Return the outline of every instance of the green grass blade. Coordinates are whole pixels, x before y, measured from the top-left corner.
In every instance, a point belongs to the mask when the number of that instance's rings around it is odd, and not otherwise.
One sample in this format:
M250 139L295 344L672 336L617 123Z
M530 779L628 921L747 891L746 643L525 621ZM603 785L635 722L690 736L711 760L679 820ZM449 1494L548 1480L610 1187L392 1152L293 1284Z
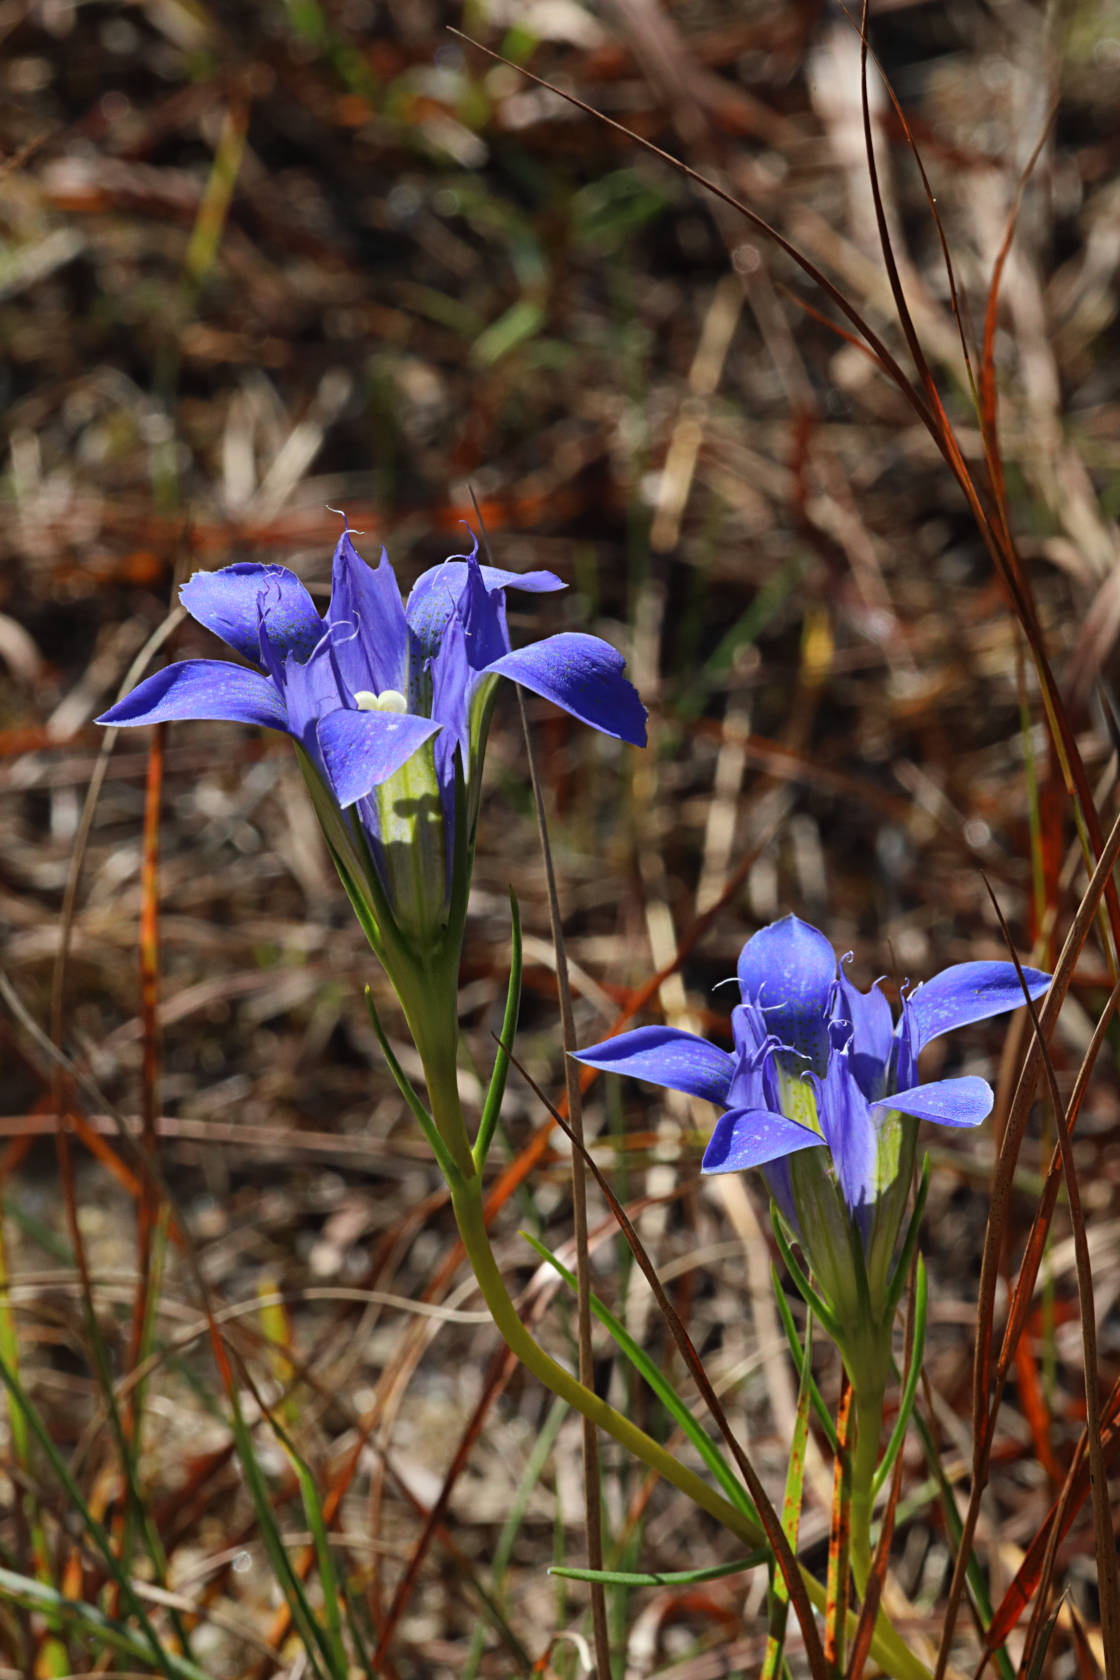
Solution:
M905 1436L914 1409L921 1372L927 1321L928 1289L925 1264L919 1254L917 1262L912 1353L900 1402L899 1413L886 1449L873 1481L873 1498L877 1496L890 1473Z
M162 1201L152 1234L149 1281L146 1296L146 1309L138 1345L137 1369L144 1368L156 1347L159 1311L170 1221L170 1206ZM165 1588L169 1585L168 1560L152 1511L147 1502L140 1500L135 1516L139 1521L140 1531L153 1571L156 1584ZM131 1449L137 1483L141 1458L146 1380L142 1377L134 1387L131 1402L133 1421ZM180 1643L187 1656L191 1655L190 1636L181 1612L171 1608L169 1615ZM122 1548L122 1562L127 1567L129 1553ZM127 1513L130 1528L134 1518L131 1506Z
M798 1395L781 1517L782 1527L792 1552L796 1552L804 1490L804 1476L809 1414L812 1403L811 1347L812 1319L810 1315L806 1328L806 1340L800 1367ZM760 1680L777 1680L784 1663L784 1642L788 1619L789 1597L785 1581L780 1572L775 1570L771 1577L769 1597L769 1629Z
M141 1600L135 1592L113 1549L108 1533L89 1508L65 1462L55 1446L38 1412L26 1394L18 1378L4 1361L0 1361L0 1380L20 1410L37 1442L49 1462L85 1532L100 1555L107 1572L119 1591L130 1612L140 1625L148 1651L157 1668L162 1668L167 1654ZM44 1584L44 1591L55 1591Z
M777 1245L784 1263L790 1276L806 1304L814 1314L831 1340L839 1346L843 1340L840 1327L833 1314L813 1287L793 1253L785 1222L776 1204L771 1201L771 1223Z
M476 1168L480 1173L486 1160L503 1101L509 1069L509 1048L513 1045L516 1033L520 1004L522 976L522 941L519 908L516 896L511 888L510 893L511 923L511 963L506 1005L497 1053L473 1151Z
M1043 1628L1024 1680L1041 1680L1046 1668L1046 1660L1051 1640L1060 1615L1064 1600L1064 1593L1062 1598L1050 1614Z
M460 1183L461 1176L428 1111L420 1099L392 1050L374 1004L371 990L367 985L365 995L370 1018L381 1049L394 1080L414 1116L421 1127L445 1178L449 1185Z
M298 1481L304 1510L313 1540L324 1606L325 1642L330 1651L333 1671L345 1678L349 1671L342 1631L340 1608L341 1597L329 1537L317 1488L308 1466L283 1431L277 1427L276 1431Z
M776 1268L772 1266L771 1272L777 1307L800 1381L806 1361L789 1304L781 1285ZM811 1404L819 1423L827 1438L831 1452L835 1454L837 1441L834 1423L817 1385L810 1372L809 1379Z
M0 1209L0 1360L19 1378L20 1345L10 1291L11 1280L8 1268L4 1211ZM30 1550L30 1560L34 1565L37 1581L53 1587L54 1581L45 1529L33 1495L26 1489L15 1493L15 1499L21 1502ZM30 1467L30 1438L28 1424L20 1406L8 1394L6 1409L8 1418L13 1463L26 1474ZM61 1621L48 1616L49 1635L40 1651L39 1662L46 1674L65 1673L71 1666L62 1642L52 1637L62 1631Z
M539 1481L556 1440L560 1427L569 1410L566 1401L555 1398L544 1424L535 1442L516 1489L496 1544L491 1565L492 1595L497 1600L532 1493ZM484 1650L485 1629L481 1621L476 1627L468 1657L463 1669L462 1680L475 1680Z
M607 1330L623 1353L639 1372L692 1444L731 1502L755 1523L759 1521L753 1502L727 1462L663 1374L598 1297L592 1292L590 1303L594 1315ZM576 1277L538 1240L523 1230L522 1234L542 1260L552 1266L572 1290L576 1289Z
M0 1568L0 1594L11 1602L65 1624L74 1633L91 1641L96 1649L111 1649L138 1661L154 1666L157 1672L171 1680L212 1680L212 1676L189 1660L167 1650L160 1651L154 1657L145 1640L121 1623L106 1616L93 1605L67 1598L48 1585Z
M255 1452L251 1434L245 1422L235 1383L229 1387L232 1429L236 1449L276 1581L288 1605L294 1625L303 1643L311 1668L320 1680L346 1680L346 1668L336 1668L328 1640L318 1622L303 1585L293 1568L277 1524L266 1482Z
M593 1583L631 1587L692 1585L719 1579L754 1569L771 1561L768 1549L760 1549L738 1560L695 1570L660 1572L597 1571L584 1568L554 1565L548 1570L551 1576Z

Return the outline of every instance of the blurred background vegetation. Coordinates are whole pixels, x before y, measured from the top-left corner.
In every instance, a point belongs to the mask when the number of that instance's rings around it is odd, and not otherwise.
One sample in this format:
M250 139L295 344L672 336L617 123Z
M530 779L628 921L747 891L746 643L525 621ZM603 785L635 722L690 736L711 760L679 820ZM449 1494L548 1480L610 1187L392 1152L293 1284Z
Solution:
M555 829L583 1040L601 1037L652 972L668 971L649 1015L724 1031L728 994L712 991L755 926L791 909L825 928L861 985L1003 950L986 874L1023 949L1045 965L1073 905L1079 855L1021 637L966 508L929 437L793 263L665 163L518 74L522 63L729 187L818 265L904 357L875 226L859 110L859 37L841 9L813 0L467 0L0 2L0 755L1 1169L12 1293L27 1382L91 1496L112 1508L113 1465L57 1181L50 1019L81 1073L77 1208L114 1370L129 1371L138 1197L113 1116L157 1115L161 1160L240 1355L327 1487L356 1441L362 1446L336 1517L339 1546L386 1676L573 1671L584 1600L544 1578L553 1555L579 1557L578 1432L567 1426L547 1467L532 1459L548 1399L513 1377L453 1475L446 1526L421 1556L416 1541L486 1384L495 1337L482 1323L409 1315L406 1298L478 1306L445 1263L452 1231L418 1138L381 1066L359 988L381 984L338 890L285 743L225 724L175 727L165 740L159 853L159 1084L141 1011L138 945L148 740L120 738L87 805L104 739L89 721L112 701L191 570L247 559L282 561L324 591L341 509L406 580L463 544L473 488L501 566L554 568L573 589L531 606L533 633L580 627L615 641L652 712L649 750L634 754L533 703ZM995 340L1002 445L1014 528L1102 812L1114 806L1112 686L1120 608L1118 0L878 0L871 38L925 162L973 345L1021 173L1042 140L1003 280ZM610 1169L621 1194L655 1198L641 1223L763 1469L782 1475L790 1395L750 1187L696 1185L706 1108L631 1088L604 1092ZM173 1339L199 1315L173 1244L164 1281L144 1483L213 1674L298 1672L276 1615L205 1346ZM484 1075L502 1002L511 882L528 926L522 1055L549 1091L560 1079L553 959L515 707L505 701L492 742L462 1004ZM937 229L898 114L872 79L879 176L905 291L966 460L982 458ZM969 1403L969 1327L992 1143L939 1147L929 1223L937 1306L927 1360L950 1459ZM698 1679L757 1668L754 1587L616 1595L614 1628L626 1674ZM666 1570L713 1560L711 1534L607 1452L607 1513L616 1556ZM1030 1394L1008 1421L992 1569L1006 1582L1051 1495ZM1059 1231L1037 1335L1047 1435L1059 1451L1079 1425L1072 1265ZM498 1218L505 1264L532 1273L518 1222L559 1246L571 1229L563 1160L545 1151ZM1081 1116L1088 1209L1115 1244L1118 1104L1104 1078ZM948 1549L929 1514L903 1534L901 1581L920 1625L943 1591ZM609 1232L595 1250L601 1287L637 1334L662 1335ZM1109 981L1088 958L1064 1029L1073 1066ZM503 1123L506 1160L516 1161L545 1116L515 1079ZM1093 1625L1092 1553L1082 1524L1067 1541L1073 1603ZM5 1611L6 1673L30 1673L35 1626ZM155 658L212 654L212 641L189 621L174 624ZM502 1519L524 1477L525 1509L499 1576L492 1567ZM947 1052L980 1069L1005 1036L998 1023ZM602 1382L641 1416L647 1403L604 1358ZM827 1535L827 1474L806 1514L806 1540ZM513 61L498 65L446 31L451 24ZM571 1328L558 1298L547 1331L563 1353ZM1101 1272L1103 1311L1116 1301L1116 1263Z

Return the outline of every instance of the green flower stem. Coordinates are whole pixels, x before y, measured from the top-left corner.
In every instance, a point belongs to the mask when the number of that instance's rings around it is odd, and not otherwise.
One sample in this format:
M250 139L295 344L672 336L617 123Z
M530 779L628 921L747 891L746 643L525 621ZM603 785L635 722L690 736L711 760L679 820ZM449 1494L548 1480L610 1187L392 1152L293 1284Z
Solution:
M504 1284L486 1232L480 1186L477 1180L452 1191L452 1201L461 1237L486 1304L504 1341L532 1374L554 1393L619 1441L632 1454L681 1491L752 1548L766 1545L764 1532L696 1473L583 1384L541 1348L520 1318Z
M448 1185L462 1243L494 1324L513 1353L543 1385L619 1442L628 1452L684 1494L751 1549L767 1545L761 1528L720 1494L699 1475L578 1380L540 1347L519 1316L495 1260L485 1220L482 1184L471 1157L452 1064L444 1060L430 1064L424 1060L431 1111L440 1134L459 1162L463 1151L452 1142L460 1137L466 1147L458 1182ZM929 1670L915 1657L881 1612L872 1641L872 1654L892 1680L930 1680ZM825 1611L826 1589L805 1567L799 1565L809 1600L820 1614ZM851 1613L848 1627L854 1633L857 1618Z
M424 1069L432 1120L461 1180L477 1178L474 1157L458 1095L457 1072L458 1037L456 963L449 969L437 960L430 963L397 961L390 973Z
M861 1598L865 1595L871 1568L871 1525L875 1496L875 1477L878 1466L885 1388L880 1382L855 1388L856 1439L852 1463L851 1529L850 1554L852 1573Z

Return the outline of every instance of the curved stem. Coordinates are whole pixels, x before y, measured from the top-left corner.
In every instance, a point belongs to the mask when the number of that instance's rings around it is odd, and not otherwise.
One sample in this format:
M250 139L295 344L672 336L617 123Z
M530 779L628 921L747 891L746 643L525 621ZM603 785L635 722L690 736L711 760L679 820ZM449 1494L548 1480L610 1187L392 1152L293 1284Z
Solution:
M480 1183L476 1178L452 1190L452 1202L462 1242L497 1330L525 1367L552 1391L618 1441L624 1447L752 1548L766 1543L760 1528L685 1464L583 1384L542 1349L518 1316L496 1263L485 1224ZM930 1680L929 1672L880 1612L872 1642L872 1655L895 1680ZM805 1567L799 1565L808 1597L816 1610L823 1613L826 1602L826 1588ZM852 1633L857 1619L850 1613L848 1620Z
M452 1191L452 1200L460 1235L489 1311L503 1339L530 1372L548 1388L620 1442L632 1454L689 1497L751 1548L767 1545L762 1529L721 1495L699 1475L582 1383L541 1348L519 1317L498 1269L485 1227L481 1195L477 1179Z
M495 1259L485 1221L481 1180L467 1149L468 1168L459 1181L448 1186L462 1243L495 1326L520 1362L551 1391L615 1439L636 1458L684 1494L751 1549L767 1544L760 1526L719 1493L698 1474L586 1386L541 1348L518 1314ZM444 1140L467 1138L453 1068L443 1060L425 1067L431 1112ZM930 1680L929 1670L916 1658L882 1613L878 1614L871 1652L892 1680ZM807 1596L818 1614L826 1610L826 1588L803 1565L799 1565ZM853 1634L857 1618L849 1612L848 1625Z

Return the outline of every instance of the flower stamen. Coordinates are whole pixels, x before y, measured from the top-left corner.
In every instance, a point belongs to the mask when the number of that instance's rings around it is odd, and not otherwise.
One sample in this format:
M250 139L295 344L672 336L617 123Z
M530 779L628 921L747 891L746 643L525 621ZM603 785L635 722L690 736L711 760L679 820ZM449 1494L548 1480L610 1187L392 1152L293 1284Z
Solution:
M387 689L378 694L367 690L356 691L353 696L357 708L362 711L401 714L407 713L408 707L405 696L396 689Z

